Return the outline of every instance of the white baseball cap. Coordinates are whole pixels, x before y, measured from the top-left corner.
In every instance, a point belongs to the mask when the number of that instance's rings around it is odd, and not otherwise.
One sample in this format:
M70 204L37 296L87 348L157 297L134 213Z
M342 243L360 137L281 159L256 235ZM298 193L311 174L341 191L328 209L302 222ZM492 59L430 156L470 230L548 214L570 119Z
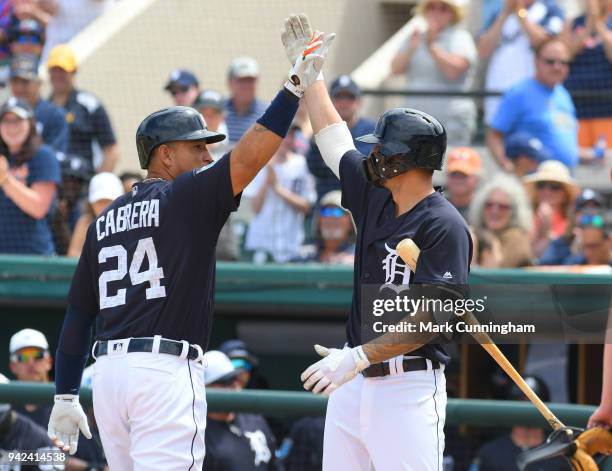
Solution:
M206 366L205 371L205 385L207 385L221 381L228 381L236 377L239 373L239 371L235 369L229 357L222 352L216 350L212 350L204 353L204 358Z
M21 349L27 347L35 347L44 350L48 350L49 346L46 338L44 334L37 330L26 328L14 334L10 340L9 353L12 354Z
M109 200L113 201L124 193L123 186L119 177L109 172L102 172L95 175L91 180L89 186L89 191L88 200L90 204L100 200Z
M258 64L256 60L250 57L239 57L234 59L230 65L229 72L230 78L237 78L252 77L257 78L259 75L259 68Z

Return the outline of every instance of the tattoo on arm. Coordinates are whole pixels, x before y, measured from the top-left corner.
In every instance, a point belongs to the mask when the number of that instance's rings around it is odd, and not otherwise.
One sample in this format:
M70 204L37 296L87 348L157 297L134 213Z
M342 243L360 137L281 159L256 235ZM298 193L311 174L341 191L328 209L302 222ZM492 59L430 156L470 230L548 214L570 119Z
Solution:
M270 130L267 129L267 128L257 123L253 126L253 131L258 133L262 133Z

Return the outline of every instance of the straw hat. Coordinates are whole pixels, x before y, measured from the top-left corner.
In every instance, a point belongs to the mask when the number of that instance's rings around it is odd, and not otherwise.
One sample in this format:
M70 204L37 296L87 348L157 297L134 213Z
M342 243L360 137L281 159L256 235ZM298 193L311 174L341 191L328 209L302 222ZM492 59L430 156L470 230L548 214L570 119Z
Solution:
M446 4L451 7L454 13L455 19L454 24L461 22L465 15L465 1L461 0L421 0L417 6L415 13L421 16L424 16L425 11L427 4L433 1L439 1Z
M572 202L577 197L580 192L580 188L570 174L569 168L557 160L548 160L543 162L537 167L537 171L533 174L523 177L523 181L528 192L532 198L536 195L536 183L546 181L559 183L563 185Z

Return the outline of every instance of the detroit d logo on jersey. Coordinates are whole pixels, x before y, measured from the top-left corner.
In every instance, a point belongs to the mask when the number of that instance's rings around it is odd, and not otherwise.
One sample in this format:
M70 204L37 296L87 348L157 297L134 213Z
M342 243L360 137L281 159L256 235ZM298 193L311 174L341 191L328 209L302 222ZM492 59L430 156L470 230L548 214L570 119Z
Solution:
M382 292L383 288L388 288L398 293L408 289L408 285L410 282L411 272L409 267L399 256L395 250L390 248L386 242L385 244L385 248L388 253L382 262L382 268L385 274L385 284L380 287L379 292Z

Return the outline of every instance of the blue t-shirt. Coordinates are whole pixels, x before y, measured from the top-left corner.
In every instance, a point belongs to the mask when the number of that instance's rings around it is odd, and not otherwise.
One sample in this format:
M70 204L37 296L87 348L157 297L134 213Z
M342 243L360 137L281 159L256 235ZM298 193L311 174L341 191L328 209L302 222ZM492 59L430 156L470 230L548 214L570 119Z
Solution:
M376 292L389 283L396 285L417 284L452 286L460 286L462 290L467 286L472 249L471 237L465 221L453 206L437 191L422 200L408 212L396 217L394 203L390 192L386 189L375 186L367 181L363 172L363 155L352 149L343 156L340 165L340 179L342 186L342 205L351 211L357 230L357 239L354 266L354 277L353 296L347 330L348 343L351 347L362 344L362 325L366 323L366 313L362 318L362 304L370 287L374 287ZM411 238L420 249L416 273L412 274L408 266L401 261L395 251L397 244L405 238ZM409 353L447 364L450 359L440 344L431 343Z
M46 217L39 220L32 218L24 212L0 189L0 253L21 254L31 254L50 255L54 253L54 248L51 231ZM33 158L19 167L11 167L11 173L20 181L30 187L37 182L51 182L59 184L61 180L60 171L60 165L55 155L55 151L46 145L41 145ZM14 159L9 158L9 162Z
M558 85L551 89L545 86L532 77L518 83L509 90L503 97L499 107L491 123L491 127L506 135L510 135L521 132L528 133L539 139L555 160L560 161L570 168L575 167L578 161L577 124L574 105L568 92L562 85Z
M59 107L48 101L40 99L36 105L34 111L39 135L42 137L43 142L61 152L65 153L68 151L69 135L69 130L64 111Z

